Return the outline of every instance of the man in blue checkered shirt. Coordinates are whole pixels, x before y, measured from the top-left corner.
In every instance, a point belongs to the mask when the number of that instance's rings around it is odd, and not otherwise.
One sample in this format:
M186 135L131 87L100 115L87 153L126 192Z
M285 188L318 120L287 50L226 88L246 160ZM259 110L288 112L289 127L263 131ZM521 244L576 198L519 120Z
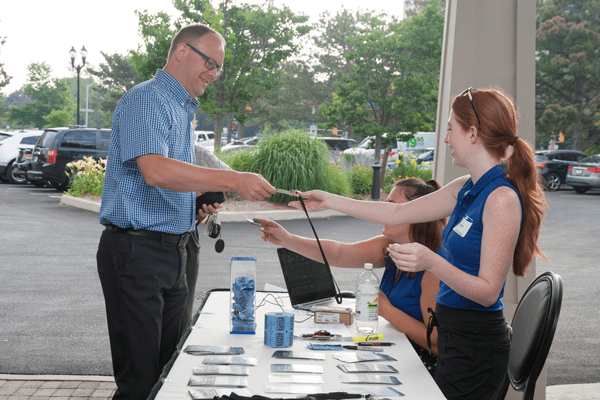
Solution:
M106 226L99 243L97 263L105 300L114 373L117 389L113 399L146 399L175 350L180 337L180 325L188 294L186 282L187 242L196 225L195 202L197 194L212 191L235 191L245 199L258 201L275 194L277 190L258 174L206 168L195 165L192 117L199 103L196 98L204 93L205 88L222 73L225 41L221 35L207 26L196 24L182 28L173 39L165 68L157 70L155 77L134 87L122 97L113 115L111 138L99 222ZM220 205L203 207L202 215L216 212Z

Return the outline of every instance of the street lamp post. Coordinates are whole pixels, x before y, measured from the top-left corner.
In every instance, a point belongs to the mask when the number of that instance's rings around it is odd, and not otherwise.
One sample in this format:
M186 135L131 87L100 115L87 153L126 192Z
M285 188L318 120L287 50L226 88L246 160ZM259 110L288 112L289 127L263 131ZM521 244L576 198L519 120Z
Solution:
M77 73L77 125L80 126L80 83L79 85L80 77L80 73L81 69L85 64L88 53L84 45L81 50L80 55L82 60L82 64L75 66L75 60L77 53L73 45L72 48L69 52L72 64L72 67L76 69Z

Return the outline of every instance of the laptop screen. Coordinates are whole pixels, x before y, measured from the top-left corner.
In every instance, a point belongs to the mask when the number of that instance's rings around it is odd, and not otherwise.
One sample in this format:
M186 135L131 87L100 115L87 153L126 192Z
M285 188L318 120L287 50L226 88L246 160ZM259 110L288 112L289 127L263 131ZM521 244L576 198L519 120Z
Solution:
M302 304L315 301L333 298L336 294L335 286L329 268L324 264L310 259L292 251L284 248L278 248L277 250L283 274L291 303L293 307Z

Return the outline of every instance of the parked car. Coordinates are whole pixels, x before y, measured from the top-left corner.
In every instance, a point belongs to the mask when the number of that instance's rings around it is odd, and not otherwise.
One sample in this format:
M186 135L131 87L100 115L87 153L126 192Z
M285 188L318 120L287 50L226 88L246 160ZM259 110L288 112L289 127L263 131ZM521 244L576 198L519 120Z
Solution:
M33 149L31 148L19 148L19 154L16 160L13 164L13 176L17 179L25 181L30 181L27 177L27 171L31 169L31 156ZM45 184L45 182L35 182L35 186L39 187L43 187Z
M582 159L575 163L573 163L569 166L567 175L565 181L566 184L571 185L576 192L582 194L593 188L600 188L600 154L591 156Z
M428 148L423 152L418 155L416 159L416 163L419 164L430 162L432 162L434 157L434 148Z
M198 143L205 147L209 147L214 146L214 136L215 136L214 132L208 131L195 131L196 137L196 143Z
M338 165L340 155L346 150L358 146L359 144L356 140L352 139L345 138L339 137L316 137L317 140L323 141L327 144L329 148L330 158L330 162Z
M576 162L584 158L589 157L585 153L575 150L543 150L541 151L536 151L535 156L538 170L542 177L547 190L552 191L558 190L563 183L564 183L568 168L571 162Z
M107 157L110 139L110 129L99 129L72 127L70 128L56 128L46 129L37 142L32 153L31 169L27 171L27 177L32 183L48 181L55 188L62 191L66 190L69 184L69 177L70 169L67 164L74 161L83 160L83 156L98 159Z
M360 144L356 140L352 139L345 138L339 137L317 137L317 139L325 142L329 147L331 151L343 152L343 151L357 146Z
M25 183L27 179L25 177L13 176L13 166L16 161L19 154L19 148L33 148L42 133L41 131L25 131L15 133L15 134L0 141L0 179L16 184Z
M361 141L358 145L347 149L343 151L343 154L350 155L353 159L353 163L371 165L374 161L375 148L368 148L372 147L374 138L373 136L369 136ZM393 147L388 157L387 163L388 167L393 167L398 159L399 154L399 150L397 147ZM383 157L383 153L384 147L382 147L381 157ZM382 137L386 136L385 132Z
M227 153L231 151L245 150L257 147L259 142L264 139L262 136L255 136L251 137L246 137L240 140L235 140L230 143L225 145L221 147L221 153Z
M0 131L0 142L9 137L13 136L13 134L9 132L4 131Z

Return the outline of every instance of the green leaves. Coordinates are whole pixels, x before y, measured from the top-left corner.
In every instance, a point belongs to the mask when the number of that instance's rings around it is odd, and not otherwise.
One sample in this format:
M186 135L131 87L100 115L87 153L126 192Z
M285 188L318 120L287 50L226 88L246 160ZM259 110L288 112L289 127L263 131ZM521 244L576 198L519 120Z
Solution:
M232 156L222 156L223 161L236 170L259 173L274 186L281 189L305 191L315 189L319 189L338 194L345 195L349 192L348 182L344 179L342 171L329 163L329 155L328 146L322 141L316 140L303 131L290 129L282 133L266 137L259 144L258 149L254 148L248 151L236 151ZM272 201L286 203L292 200L288 195L278 194L268 199Z
M59 123L63 126L72 124L74 119L73 114L76 110L74 102L70 99L70 92L65 79L50 79L51 68L45 63L33 63L28 66L29 72L28 82L25 87L24 94L33 100L19 107L10 106L6 115L9 123L16 126L41 128L51 126L55 123Z
M393 133L404 132L431 131L435 123L442 38L444 18L444 6L441 0L429 0L417 15L400 22L386 20L385 15L366 14L360 17L354 34L346 40L348 47L344 54L344 59L351 68L343 75L337 86L337 90L331 104L321 108L332 124L347 126L360 136L380 135L385 132Z
M563 0L548 0L538 8L536 43L536 146L546 147L551 139L557 137L562 131L566 138L567 147L582 151L600 140L600 102L598 96L600 92L600 29L600 5L599 1L585 0L575 2Z

